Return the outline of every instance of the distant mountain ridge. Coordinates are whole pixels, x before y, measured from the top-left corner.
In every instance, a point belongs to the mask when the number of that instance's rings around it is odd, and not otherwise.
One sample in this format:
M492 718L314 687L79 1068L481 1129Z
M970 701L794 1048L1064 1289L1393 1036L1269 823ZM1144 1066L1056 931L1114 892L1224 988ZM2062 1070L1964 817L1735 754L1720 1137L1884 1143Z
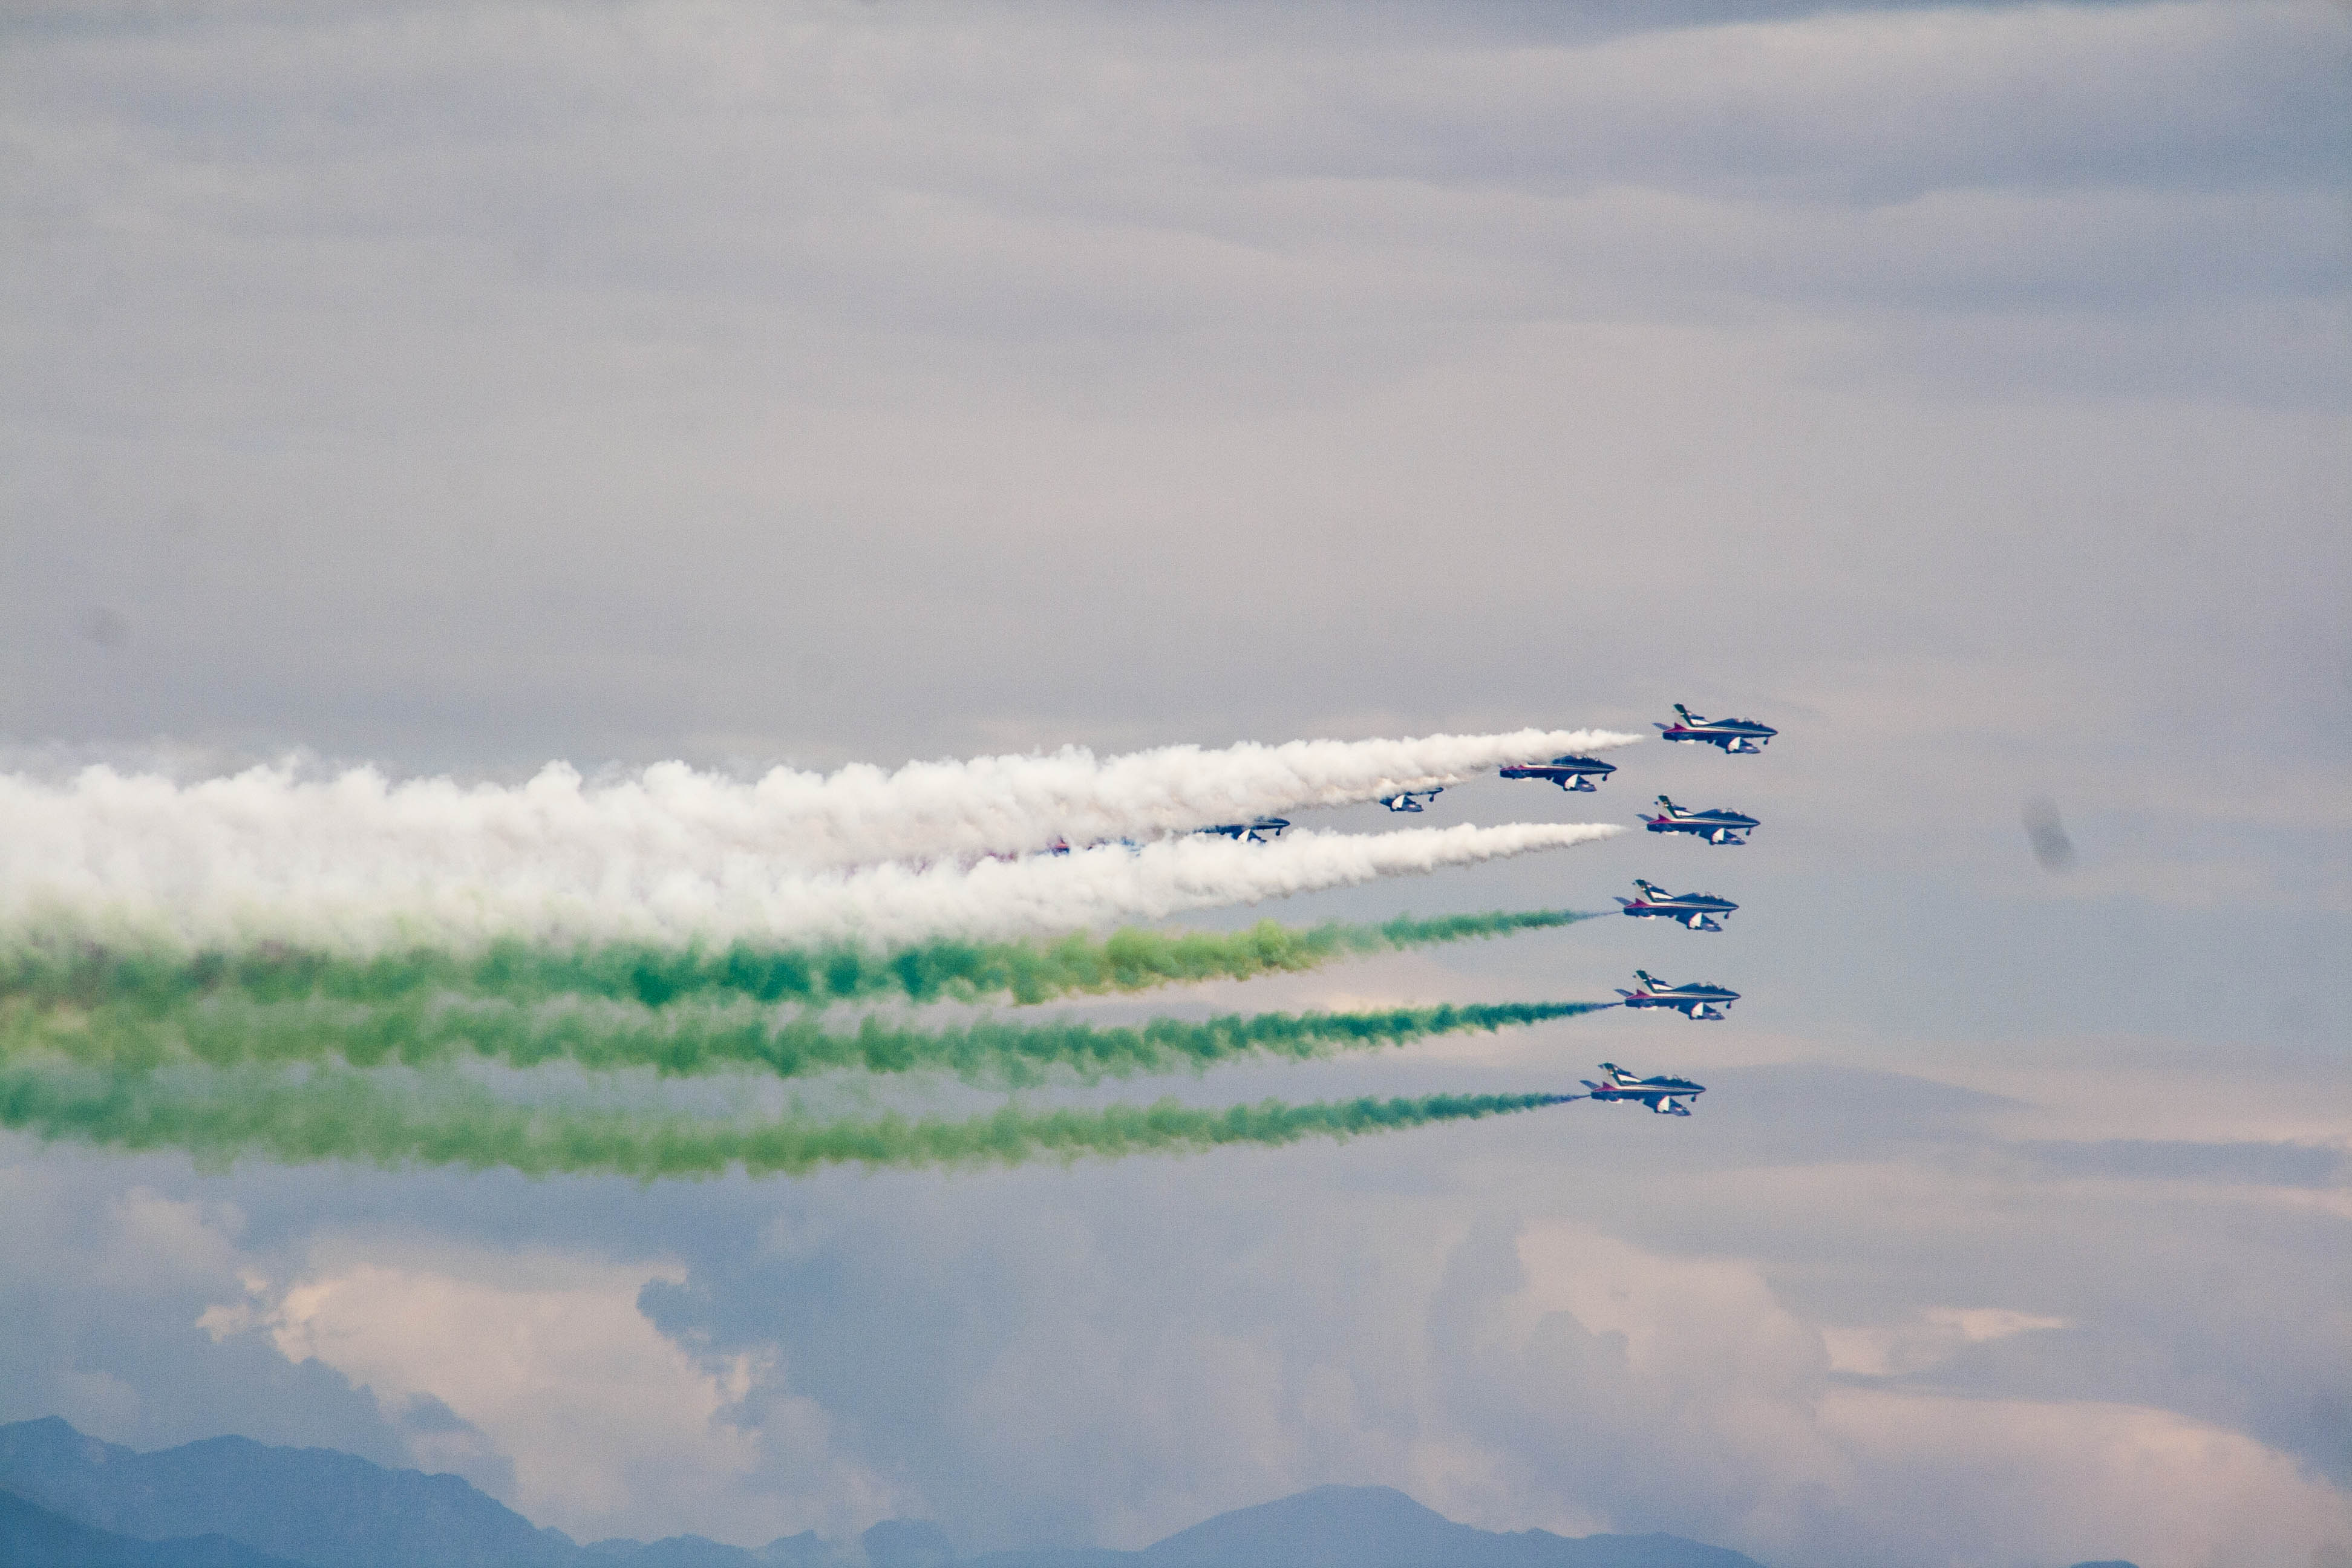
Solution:
M1004 1552L959 1561L959 1568L1762 1568L1744 1554L1665 1534L1563 1537L1542 1530L1496 1533L1457 1523L1391 1488L1327 1485L1278 1500L1219 1515L1137 1552Z
M1564 1537L1539 1530L1498 1533L1455 1522L1389 1487L1326 1486L1214 1517L1140 1550L1025 1549L959 1558L934 1524L887 1521L846 1550L805 1532L750 1550L688 1535L648 1543L616 1540L581 1545L558 1530L541 1529L455 1476L388 1469L337 1450L273 1447L230 1436L144 1454L85 1436L58 1417L0 1426L0 1563L57 1568L1762 1568L1742 1553L1665 1534Z
M98 1529L41 1507L13 1493L0 1489L0 1563L14 1568L302 1568L289 1560L269 1556L220 1534L151 1542Z
M455 1476L388 1469L337 1450L274 1447L228 1436L145 1454L84 1436L58 1417L0 1426L0 1487L55 1512L101 1530L150 1541L218 1533L269 1555L333 1568L576 1568L581 1550L560 1531L543 1531Z

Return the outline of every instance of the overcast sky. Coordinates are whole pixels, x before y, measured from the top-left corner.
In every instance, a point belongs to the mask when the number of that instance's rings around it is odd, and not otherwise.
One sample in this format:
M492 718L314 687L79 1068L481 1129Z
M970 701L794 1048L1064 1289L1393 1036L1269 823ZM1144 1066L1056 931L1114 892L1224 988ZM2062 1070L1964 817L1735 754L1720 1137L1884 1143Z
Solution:
M135 4L16 4L0 26L0 747L37 773L101 756L197 774L279 755L506 779L558 756L593 772L676 757L736 771L1027 749L1651 721L1677 700L1780 726L1759 759L1636 747L1597 797L1492 781L1447 794L1425 821L1625 820L1658 789L1765 819L1747 850L1634 839L1224 918L1605 904L1637 874L1743 904L1719 937L1619 921L1177 998L1183 1008L1606 995L1636 964L1743 991L1729 1025L1612 1014L1372 1062L1235 1072L1177 1089L1202 1100L1565 1084L1603 1058L1711 1085L1687 1122L1590 1106L1339 1146L1024 1171L666 1185L244 1167L0 1142L0 1420L50 1415L143 1448L231 1431L452 1469L573 1535L847 1533L887 1516L936 1518L964 1551L1029 1542L1137 1546L1208 1514L1322 1482L1385 1483L1486 1528L1676 1531L1793 1568L2042 1568L2121 1555L2149 1568L2352 1565L2352 24L2335 4L1835 7L1810 5ZM2072 863L2036 862L2028 803L2063 825Z

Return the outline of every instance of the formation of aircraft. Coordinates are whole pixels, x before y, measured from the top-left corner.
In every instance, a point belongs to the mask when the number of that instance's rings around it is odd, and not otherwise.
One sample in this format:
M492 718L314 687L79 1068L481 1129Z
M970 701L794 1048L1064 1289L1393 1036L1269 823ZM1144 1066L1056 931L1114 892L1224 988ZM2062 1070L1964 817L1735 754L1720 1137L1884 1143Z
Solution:
M1612 1063L1602 1063L1603 1081L1582 1080L1589 1100L1641 1102L1656 1113L1687 1117L1704 1086L1678 1076L1639 1077ZM1636 970L1637 988L1617 992L1628 1010L1674 1010L1695 1021L1722 1021L1739 993L1702 982L1670 986L1643 970ZM1710 893L1672 893L1643 879L1634 879L1638 897L1616 900L1628 917L1670 919L1694 931L1719 931L1738 904ZM1759 819L1729 809L1692 810L1659 795L1659 814L1642 818L1650 833L1685 833L1717 845L1744 845ZM1676 703L1677 722L1657 725L1666 740L1716 745L1728 754L1756 754L1778 731L1749 719L1707 721ZM1545 763L1516 764L1498 770L1504 779L1539 779L1567 791L1589 793L1616 771L1613 765L1591 757L1561 756ZM1197 831L1244 842L1271 842L1292 825L1285 818L1261 816L1247 822L1211 826ZM1377 798L1391 813L1422 813L1444 788L1398 790ZM1057 842L1053 852L1068 853L1066 845Z
M1684 833L1702 837L1712 844L1736 846L1747 843L1746 834L1759 826L1758 820L1737 811L1719 809L1697 811L1678 806L1663 794L1656 800L1662 809L1660 815L1643 817L1648 830L1654 833Z
M1681 1012L1688 1018L1697 1021L1723 1021L1727 1015L1721 1010L1738 999L1739 994L1718 985L1696 982L1671 987L1643 970L1635 971L1639 987L1632 991L1618 989L1624 1007L1635 1010L1665 1008Z
M1704 1086L1678 1076L1639 1077L1612 1063L1601 1063L1602 1081L1581 1080L1588 1094L1570 1098L1644 1103L1654 1113L1688 1117ZM1672 920L1692 931L1722 931L1724 920L1739 906L1712 893L1672 893L1645 879L1635 879L1636 897L1617 899L1624 916ZM1633 1010L1671 1009L1696 1021L1722 1021L1739 994L1723 986L1698 982L1670 986L1643 970L1636 970L1637 989L1618 991L1623 1006ZM1730 809L1695 810L1679 806L1663 794L1657 797L1658 813L1642 817L1650 833L1685 833L1715 845L1744 845L1759 819ZM1778 731L1749 719L1707 720L1678 703L1675 723L1656 725L1668 741L1712 745L1729 754L1756 754ZM1569 790L1588 791L1614 769L1590 758L1562 757L1549 764L1503 768L1503 778L1543 778Z
M1420 813L1424 811L1427 803L1444 791L1444 785L1420 790L1404 790L1378 797L1378 803L1393 813Z
M1708 893L1672 894L1644 879L1635 879L1638 897L1632 899L1617 898L1624 915L1639 918L1668 918L1694 931L1719 931L1724 929L1716 917L1727 917L1739 907L1731 901Z
M1598 780L1604 779L1616 771L1613 764L1588 757L1560 756L1546 763L1508 765L1499 769L1499 776L1505 779L1538 779L1557 784L1565 791L1593 793Z
M1203 827L1196 831L1203 835L1221 836L1244 842L1267 842L1277 837L1292 825L1288 819L1273 816L1259 816L1246 823L1219 825Z
M1674 705L1679 719L1673 724L1659 723L1654 726L1664 731L1664 738L1671 742L1700 743L1717 746L1728 754L1757 754L1778 731L1773 728L1748 719L1708 720L1693 714L1682 704Z
M1641 1078L1612 1063L1601 1063L1605 1081L1580 1080L1590 1094L1567 1098L1585 1098L1599 1101L1632 1101L1645 1104L1654 1113L1686 1116L1691 1115L1690 1101L1705 1091L1705 1086L1679 1077L1664 1076Z

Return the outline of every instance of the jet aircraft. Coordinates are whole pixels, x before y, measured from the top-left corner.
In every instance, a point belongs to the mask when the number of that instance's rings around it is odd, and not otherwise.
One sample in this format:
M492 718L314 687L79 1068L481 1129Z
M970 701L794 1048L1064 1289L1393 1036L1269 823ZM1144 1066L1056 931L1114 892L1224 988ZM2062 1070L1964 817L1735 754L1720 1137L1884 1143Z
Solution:
M1719 1009L1738 999L1739 994L1717 985L1699 982L1671 987L1651 976L1645 970L1635 971L1641 987L1635 991L1618 990L1624 1007L1636 1010L1664 1008L1680 1011L1688 1018L1697 1021L1722 1021L1727 1015Z
M1707 720L1691 713L1682 703L1674 705L1679 719L1674 724L1655 723L1668 742L1695 742L1717 746L1727 754L1752 754L1760 752L1767 742L1778 733L1776 729L1748 719Z
M1637 918L1653 917L1670 918L1694 931L1719 931L1724 929L1715 916L1727 917L1738 907L1731 901L1707 893L1672 894L1643 879L1634 879L1639 895L1636 899L1617 898L1625 915Z
M1736 846L1747 843L1746 834L1759 826L1758 819L1732 810L1696 811L1677 806L1664 794L1656 801L1663 809L1661 815L1643 817L1649 831L1655 833L1685 833L1699 837L1713 844Z
M1210 826L1198 830L1201 834L1224 837L1244 842L1266 842L1278 837L1291 824L1288 819L1272 816L1261 816L1245 823Z
M1615 771L1614 765L1592 758L1575 756L1559 756L1546 763L1508 765L1499 769L1499 777L1506 779L1538 779L1557 784L1565 791L1593 793L1598 780L1604 779Z
M1654 1113L1687 1116L1692 1112L1688 1102L1705 1091L1705 1087L1686 1079L1669 1076L1639 1078L1614 1064L1601 1063L1606 1081L1580 1080L1590 1094L1569 1099L1585 1098L1599 1101L1635 1101L1647 1105Z
M1444 785L1419 790L1404 790L1378 797L1378 802L1393 813L1420 813L1425 810L1426 804L1444 790Z

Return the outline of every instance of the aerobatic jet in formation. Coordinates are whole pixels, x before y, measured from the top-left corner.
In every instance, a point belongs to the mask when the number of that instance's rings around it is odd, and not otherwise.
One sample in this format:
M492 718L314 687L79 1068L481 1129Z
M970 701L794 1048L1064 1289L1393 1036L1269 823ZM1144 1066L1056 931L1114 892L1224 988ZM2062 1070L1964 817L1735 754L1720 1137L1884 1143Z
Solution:
M1669 1076L1640 1078L1612 1063L1601 1063L1606 1081L1580 1080L1591 1093L1569 1098L1587 1098L1599 1101L1633 1101L1644 1104L1656 1114L1691 1115L1689 1101L1705 1091L1705 1087L1686 1079Z
M1266 842L1277 837L1292 825L1288 819L1273 816L1261 816L1245 823L1219 825L1203 827L1196 831L1203 835L1221 836L1244 842Z
M1639 990L1618 990L1624 1007L1636 1010L1663 1008L1679 1011L1690 1019L1701 1021L1722 1021L1727 1016L1721 1009L1739 998L1739 994L1717 985L1697 982L1671 987L1651 976L1645 970L1636 970Z
M1616 771L1614 765L1595 759L1570 755L1558 757L1547 763L1507 765L1498 771L1503 779L1538 779L1554 783L1566 791L1591 793L1595 791L1597 780L1604 779Z
M1776 729L1748 719L1708 720L1693 714L1682 704L1674 705L1679 719L1673 724L1656 723L1667 741L1715 745L1728 754L1752 754L1760 752L1766 743L1778 733Z
M1727 917L1738 907L1731 901L1709 893L1672 894L1642 879L1634 879L1639 897L1633 899L1617 898L1625 915L1637 918L1656 917L1672 919L1694 931L1719 931L1724 929L1715 916Z
M1425 789L1400 791L1377 797L1378 803L1393 813L1420 813L1425 810L1426 804L1444 791L1444 786L1435 786Z
M1677 806L1664 794L1656 799L1663 812L1658 816L1643 817L1647 828L1653 833L1684 833L1700 837L1714 844L1736 846L1747 843L1746 834L1759 826L1757 819L1733 810L1696 811Z

